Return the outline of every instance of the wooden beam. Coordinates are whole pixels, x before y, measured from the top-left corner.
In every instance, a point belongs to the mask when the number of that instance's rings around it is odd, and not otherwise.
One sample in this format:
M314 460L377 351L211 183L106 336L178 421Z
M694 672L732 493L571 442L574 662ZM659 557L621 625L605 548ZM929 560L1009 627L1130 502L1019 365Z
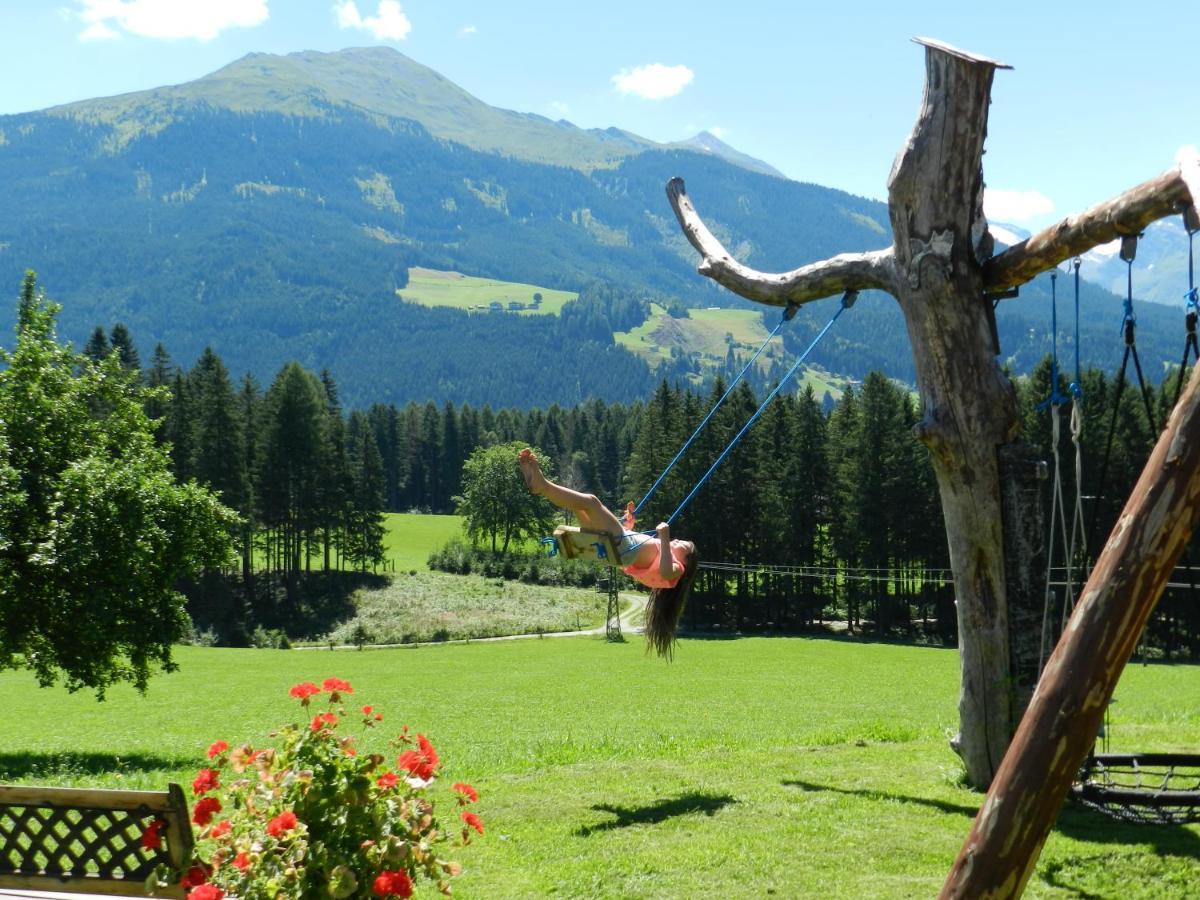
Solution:
M1193 378L1176 406L1097 561L1076 608L1044 672L1028 708L939 896L943 898L1006 898L1020 896L1078 770L1092 746L1118 680L1171 573L1191 537L1200 514L1200 378Z
M702 257L697 271L745 298L776 306L805 303L851 290L879 289L894 293L895 274L892 248L862 253L842 254L783 273L764 273L743 265L734 258L704 224L688 197L684 181L677 177L669 181L666 188L667 197L686 237Z
M1071 216L1000 253L983 264L983 279L987 292L997 292L1023 283L1064 261L1121 236L1140 234L1150 223L1183 210L1186 206L1200 204L1200 165L1190 153L1179 166L1077 215Z

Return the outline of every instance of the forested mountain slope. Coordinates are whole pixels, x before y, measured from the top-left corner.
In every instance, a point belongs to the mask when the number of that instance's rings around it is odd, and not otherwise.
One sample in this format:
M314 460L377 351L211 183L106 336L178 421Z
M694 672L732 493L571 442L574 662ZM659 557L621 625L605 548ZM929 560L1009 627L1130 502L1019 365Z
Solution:
M597 131L490 107L395 51L377 48L328 54L253 55L193 83L0 118L0 281L15 291L25 268L35 268L48 292L62 303L61 333L80 344L97 324L124 323L145 351L160 341L184 364L212 345L235 373L252 372L264 381L288 359L335 372L348 405L428 399L524 406L645 397L658 373L613 342L604 302L569 318L478 315L402 304L396 296L413 265L578 291L604 283L603 295L653 296L691 306L743 303L695 274L695 255L681 235L662 192L668 178L681 174L705 220L739 257L761 270L786 269L840 252L882 247L889 242L886 208L877 202L767 174L771 169L724 146L666 147L617 130ZM889 303L867 303L812 360L857 376L876 366L901 379L911 378L911 361L898 314ZM1024 368L1046 347L1047 316L1035 290L1001 308L1002 349ZM1148 314L1146 332L1160 328Z

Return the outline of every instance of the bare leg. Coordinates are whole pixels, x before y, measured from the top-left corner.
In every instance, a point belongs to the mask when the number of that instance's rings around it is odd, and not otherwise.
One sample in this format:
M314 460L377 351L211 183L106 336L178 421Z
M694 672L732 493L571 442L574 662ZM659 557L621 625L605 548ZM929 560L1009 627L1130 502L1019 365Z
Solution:
M619 537L623 532L622 526L614 514L593 494L585 494L547 480L541 471L539 461L529 448L525 448L518 456L518 463L525 481L531 492L544 497L559 508L573 512L578 517L581 527L592 531L605 532Z

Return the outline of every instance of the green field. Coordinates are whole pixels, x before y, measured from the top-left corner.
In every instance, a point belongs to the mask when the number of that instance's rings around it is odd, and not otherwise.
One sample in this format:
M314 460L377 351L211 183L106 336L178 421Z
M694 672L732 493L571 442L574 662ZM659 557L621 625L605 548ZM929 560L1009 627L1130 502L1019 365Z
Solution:
M467 867L454 892L461 897L918 897L935 896L981 799L960 785L960 767L946 743L956 724L958 656L952 651L826 639L770 638L683 641L673 665L646 656L638 639L613 645L592 637L479 643L378 651L179 649L179 672L153 679L146 698L120 687L101 705L85 694L38 688L27 672L0 673L6 725L0 780L159 789L169 780L189 783L213 740L262 742L273 727L302 717L286 690L296 682L338 676L355 684L354 703L374 704L393 729L405 723L429 735L447 765L437 802L445 803L449 781L468 780L478 788L487 835L456 855ZM1050 837L1028 888L1029 897L1194 898L1200 879L1200 828L1121 825L1079 808L1067 808ZM1200 673L1195 666L1132 666L1126 673L1113 708L1113 749L1194 749L1200 741ZM389 731L372 732L364 746L382 748Z
M770 331L763 324L763 315L760 311L737 309L690 309L688 319L673 319L660 305L652 304L650 317L641 325L631 331L615 333L613 339L654 366L671 358L672 348L701 354L701 362L713 368L724 367L730 338L742 365L766 339ZM840 399L848 384L847 379L814 366L805 366L796 380L797 391L811 385L818 400L828 392L835 401ZM777 338L761 354L757 366L764 371L775 359L790 364L794 360L784 355L782 339Z
M428 571L427 561L430 554L454 537L462 537L462 517L453 515L412 514L406 513L385 513L384 556L397 572L416 570L421 572Z
M441 306L476 312L489 312L491 303L498 302L508 311L508 304L514 302L524 304L527 308L519 312L524 315L558 315L565 303L578 297L576 293L545 288L534 285L468 276L460 273L414 267L409 269L409 285L396 293L404 301L430 307ZM529 308L535 293L542 294L542 302L537 309Z

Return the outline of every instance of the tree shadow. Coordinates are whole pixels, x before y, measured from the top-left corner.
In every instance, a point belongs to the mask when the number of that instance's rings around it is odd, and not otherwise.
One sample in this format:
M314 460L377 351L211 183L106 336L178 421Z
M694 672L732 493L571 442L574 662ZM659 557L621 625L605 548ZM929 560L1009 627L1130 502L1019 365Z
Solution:
M926 798L908 796L886 791L859 789L850 789L796 780L783 780L781 784L788 787L795 787L805 791L821 791L861 797L866 799L891 801L924 806L946 813L974 818L978 811L978 806L973 806Z
M1200 860L1200 836L1192 829L1182 825L1134 823L1117 820L1069 800L1060 812L1054 830L1068 837L1096 845L1151 845L1157 857L1174 857ZM782 785L808 791L822 791L872 799L914 804L973 819L979 807L876 790L850 789L796 780L783 780ZM1033 875L1049 886L1071 891L1075 897L1093 900L1100 897L1069 881L1064 875L1073 862L1084 867L1113 865L1113 853L1103 850L1095 853L1046 862Z
M195 760L190 757L137 753L119 754L96 752L59 751L39 753L22 752L18 753L0 752L0 781L23 779L41 779L60 782L73 777L102 775L116 773L135 773L173 771L195 767Z
M596 811L609 813L615 816L614 820L590 826L582 826L573 833L577 836L586 837L594 833L643 824L656 824L674 817L699 813L711 816L724 807L737 801L728 794L716 795L712 794L688 793L676 798L660 800L652 804L638 807L624 807L607 804L596 804L590 808Z

